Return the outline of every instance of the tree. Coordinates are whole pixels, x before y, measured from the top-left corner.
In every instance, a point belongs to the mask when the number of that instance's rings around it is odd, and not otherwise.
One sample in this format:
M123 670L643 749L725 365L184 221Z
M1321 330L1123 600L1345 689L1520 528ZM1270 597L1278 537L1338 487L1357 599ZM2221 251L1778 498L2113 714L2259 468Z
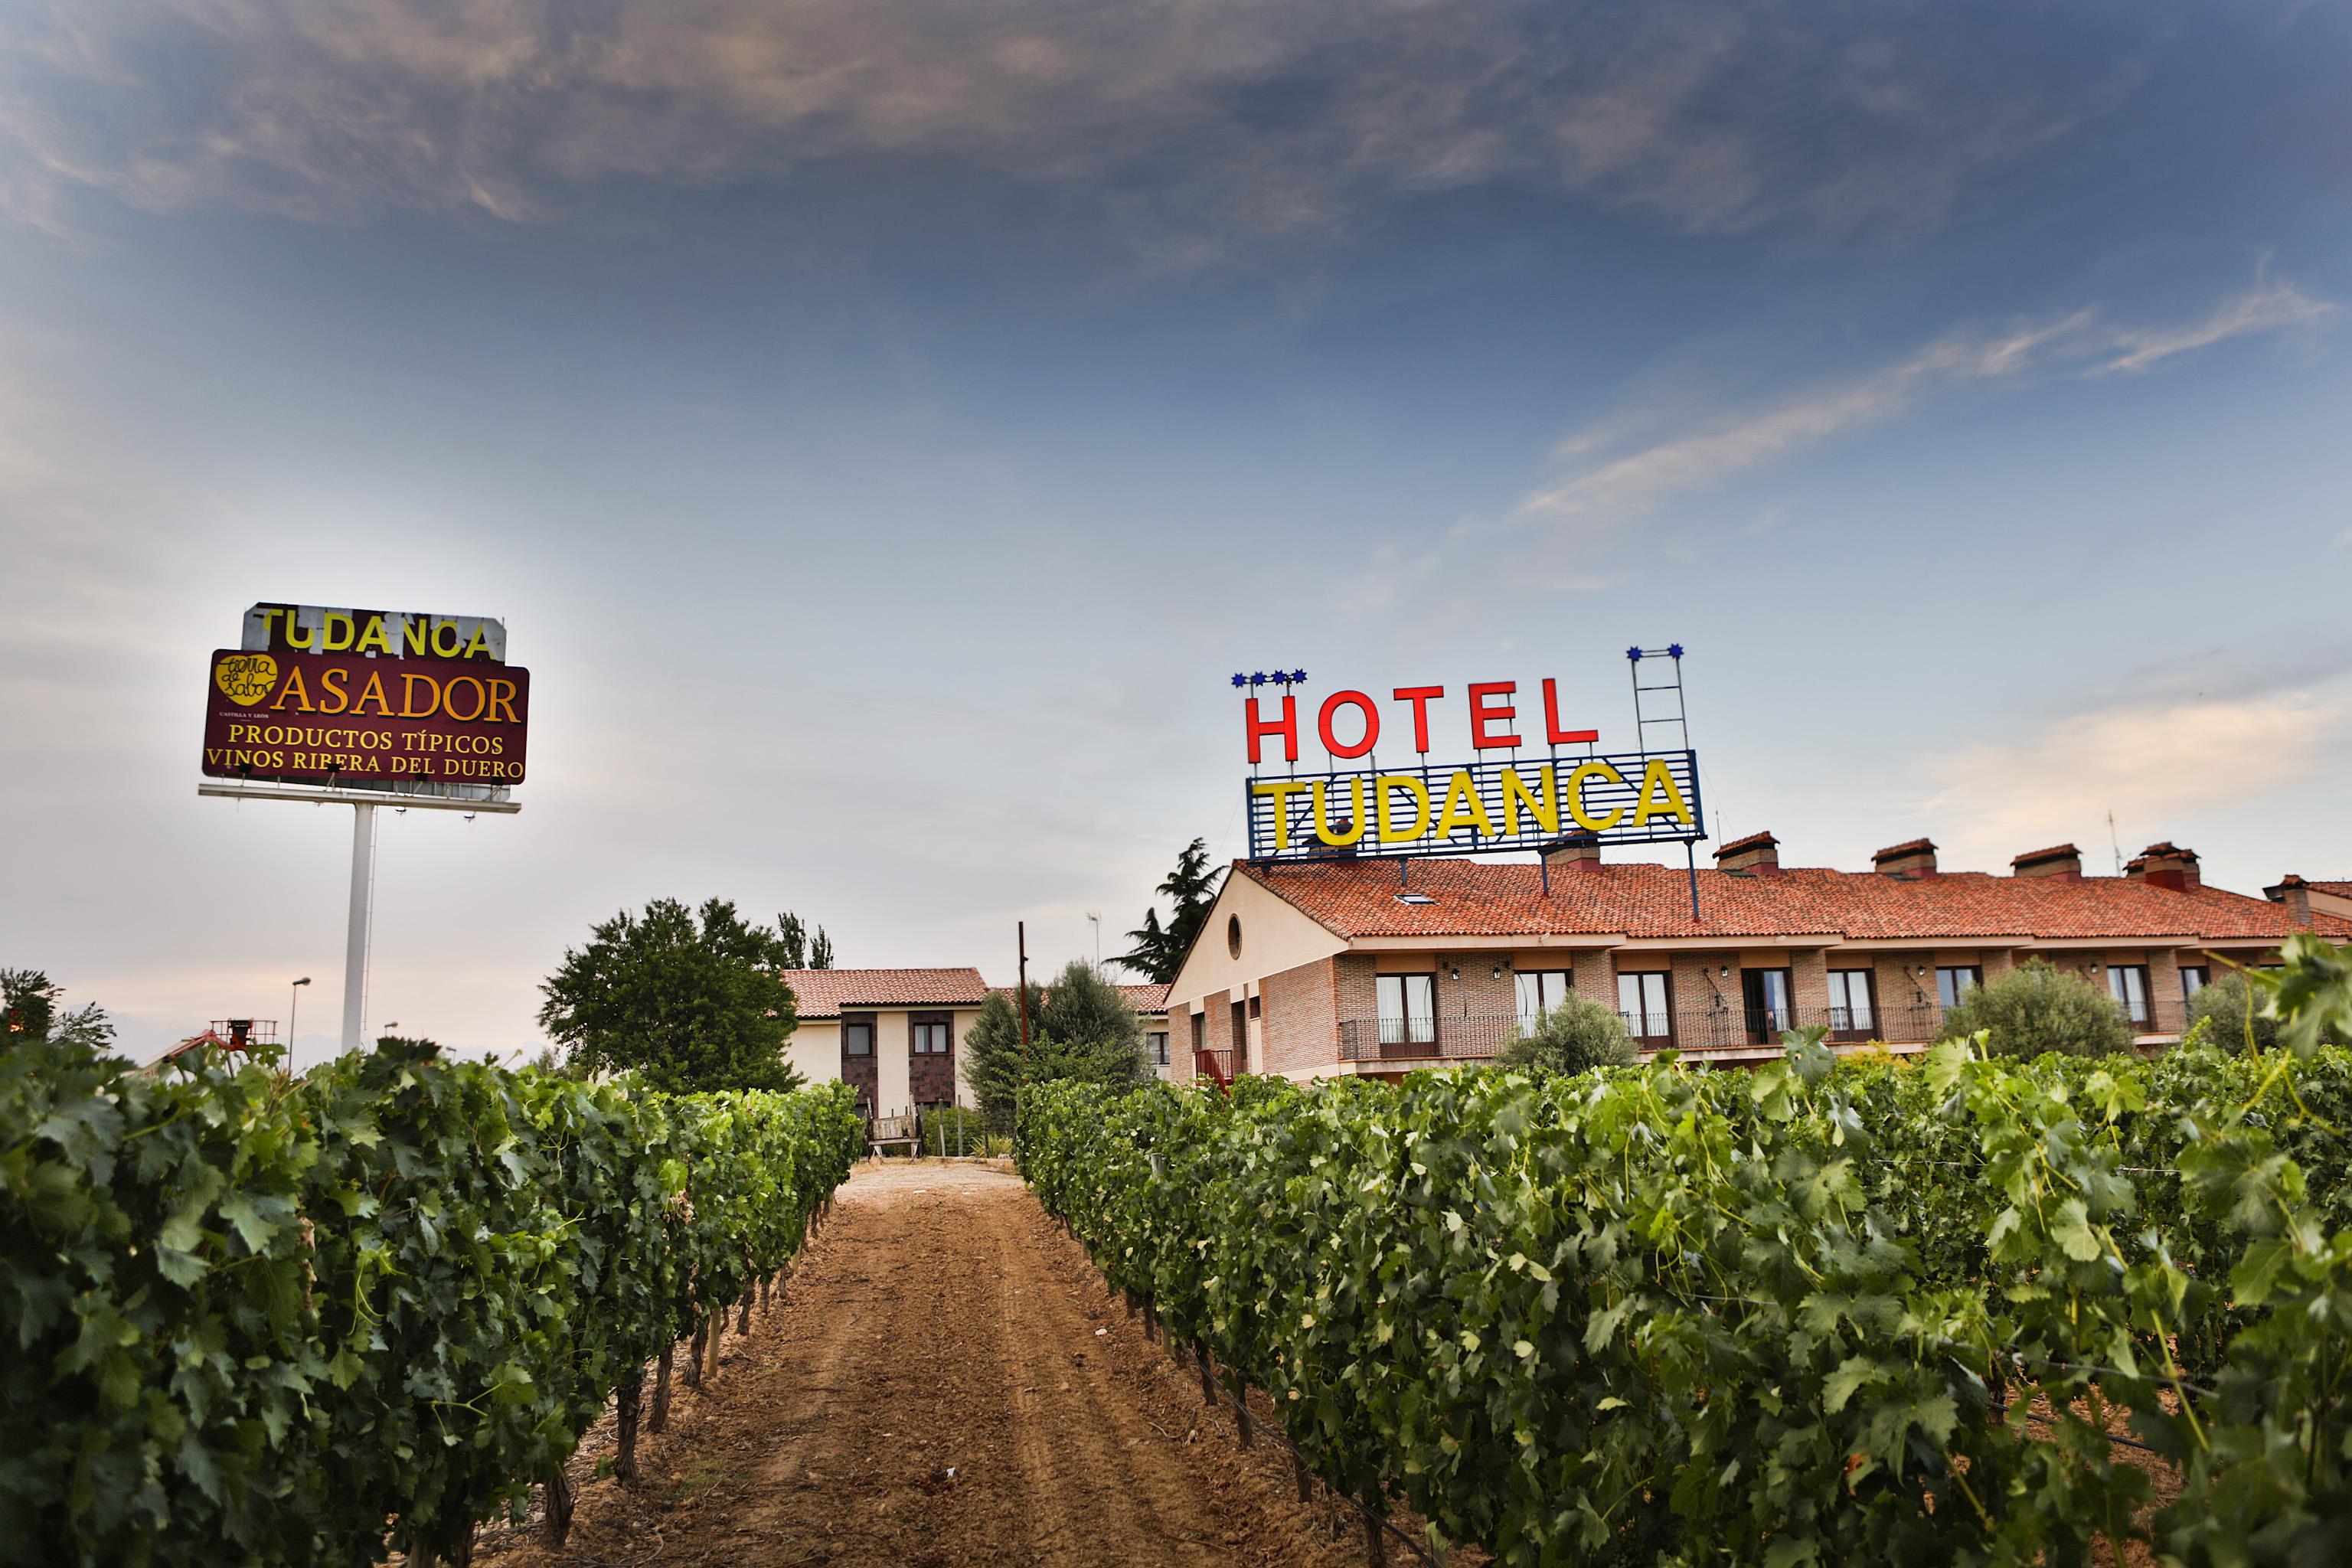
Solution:
M829 969L833 967L833 949L828 937L821 926L816 929L813 948L806 923L793 912L784 912L778 915L777 929L782 947L780 967L790 969Z
M782 1058L782 1044L796 1026L793 995L779 974L788 955L782 932L742 921L731 902L712 899L696 913L676 900L656 900L637 918L625 911L593 927L586 947L566 952L562 964L541 987L547 999L538 1016L542 1028L570 1047L572 1061L584 1071L638 1069L657 1088L669 1091L796 1088L801 1077Z
M1139 1085L1151 1075L1144 1058L1141 1026L1127 998L1086 961L1072 961L1048 987L1029 986L1030 1039L1026 1053L1022 1050L1018 1014L1013 999L1002 992L992 993L963 1044L963 1076L991 1129L1010 1130L1017 1091L1027 1083L1067 1079L1113 1086Z
M1218 877L1211 868L1205 840L1197 837L1181 852L1175 868L1154 889L1172 900L1173 913L1163 928L1156 908L1148 910L1142 925L1126 933L1137 945L1113 961L1158 984L1171 984L1214 901L1213 889Z
M2086 1058L2131 1051L2134 1033L2121 1005L2083 977L2055 968L2043 960L2032 959L1997 979L1970 990L1945 1016L1943 1038L1956 1038L1989 1031L1989 1048L1994 1055L2032 1058L2051 1052Z
M1533 1028L1511 1041L1499 1055L1503 1064L1544 1072L1570 1076L1603 1067L1628 1067L1636 1063L1636 1051L1620 1013L1589 998L1571 994L1541 1016Z
M41 971L0 969L0 1050L17 1043L52 1041L103 1052L110 1047L116 1032L102 1009L93 1003L60 1014L58 1006L65 992Z

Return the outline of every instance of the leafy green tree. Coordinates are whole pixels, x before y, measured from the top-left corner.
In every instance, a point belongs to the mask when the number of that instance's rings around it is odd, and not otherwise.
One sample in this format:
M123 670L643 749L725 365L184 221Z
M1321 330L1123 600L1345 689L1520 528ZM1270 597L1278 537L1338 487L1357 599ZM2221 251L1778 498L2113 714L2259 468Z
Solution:
M1166 926L1161 925L1157 909L1149 910L1142 925L1126 933L1137 945L1113 961L1158 984L1171 983L1213 903L1217 874L1211 868L1205 840L1197 837L1181 852L1175 868L1154 889L1171 900L1174 910Z
M546 998L538 1021L585 1071L638 1069L656 1087L671 1092L798 1087L801 1076L782 1059L782 1045L796 1025L794 998L778 972L789 966L782 932L743 921L730 901L713 899L695 912L675 900L655 900L639 917L625 911L593 927L586 947L567 951L562 964L541 987Z
M2131 1051L2134 1033L2121 1005L2080 975L2059 970L2042 959L2031 959L2002 976L1971 990L1946 1016L1941 1037L1949 1040L1989 1031L1989 1049L1993 1055L2032 1058L2049 1052L2091 1058Z
M1571 994L1539 1018L1532 1028L1508 1043L1498 1058L1505 1065L1571 1076L1602 1067L1631 1067L1638 1058L1620 1013L1589 998Z
M65 991L40 971L0 969L0 1050L17 1043L45 1040L103 1052L110 1047L116 1032L102 1009L93 1003L60 1014L58 1005Z
M809 967L817 970L829 970L835 966L835 952L828 935L821 926L816 930L811 947Z
M1021 1047L1019 1016L1013 998L1003 992L992 993L964 1040L962 1073L983 1116L993 1130L1010 1130L1019 1089L1031 1082L1073 1080L1117 1087L1142 1083L1151 1075L1144 1059L1141 1026L1126 997L1086 961L1072 961L1048 987L1029 986L1030 1039L1025 1054Z
M2290 937L2281 949L2282 964L2275 969L2250 971L2247 981L2262 994L2261 1012L2282 1021L2277 1037L2282 1044L2305 1058L2322 1045L2343 1045L2352 1040L2352 945L2336 946L2314 933L2305 932Z

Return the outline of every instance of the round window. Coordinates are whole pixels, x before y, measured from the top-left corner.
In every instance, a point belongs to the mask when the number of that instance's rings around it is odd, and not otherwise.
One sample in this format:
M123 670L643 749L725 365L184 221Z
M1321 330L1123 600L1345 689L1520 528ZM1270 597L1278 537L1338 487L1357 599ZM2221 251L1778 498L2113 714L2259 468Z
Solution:
M1237 916L1229 916L1226 935L1229 953L1236 959L1241 955L1243 942L1241 924Z

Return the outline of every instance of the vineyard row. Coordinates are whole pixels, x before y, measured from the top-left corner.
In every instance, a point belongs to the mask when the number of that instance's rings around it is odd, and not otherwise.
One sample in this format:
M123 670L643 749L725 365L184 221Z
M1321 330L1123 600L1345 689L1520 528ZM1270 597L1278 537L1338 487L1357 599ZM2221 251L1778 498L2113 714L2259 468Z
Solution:
M429 1048L393 1043L289 1080L264 1068L204 1060L186 1070L150 1074L77 1048L36 1043L0 1053L0 1407L11 1442L0 1455L0 1562L50 1564L366 1564L395 1544L416 1561L464 1562L475 1526L545 1483L551 1510L565 1509L562 1465L617 1394L624 1469L632 1463L646 1363L659 1362L664 1399L673 1347L773 1285L862 1148L862 1123L846 1089L679 1096L445 1059Z
M1555 1080L1498 1071L1300 1086L1247 1077L1229 1095L1155 1086L1129 1095L1052 1084L1025 1092L1016 1145L1024 1174L1111 1280L1243 1387L1263 1388L1324 1481L1374 1508L1402 1499L1444 1541L1478 1542L1506 1563L1968 1563L2114 1562L2135 1541L2179 1563L2352 1561L2352 1228L2343 1225L2352 1056L2235 1058L2196 1047L2154 1061L2002 1063L1957 1043L1921 1065L1839 1063L1815 1041L1752 1073L1696 1073L1667 1065ZM2151 1467L2179 1487L2158 1508Z

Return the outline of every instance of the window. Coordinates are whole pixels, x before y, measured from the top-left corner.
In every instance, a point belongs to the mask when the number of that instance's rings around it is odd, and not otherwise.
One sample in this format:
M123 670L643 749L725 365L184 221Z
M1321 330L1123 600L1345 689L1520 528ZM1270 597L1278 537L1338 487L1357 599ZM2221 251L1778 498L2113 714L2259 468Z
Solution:
M2152 1024L2152 1016L2149 1006L2147 969L2142 965L2110 965L2107 970L2108 987L2112 997L2122 1005L2127 1016L2135 1026L2145 1028Z
M1376 977L1376 999L1381 1045L1428 1044L1434 1042L1434 974L1383 974Z
M1169 1033L1164 1031L1148 1033L1147 1039L1150 1060L1157 1066L1167 1066L1170 1062Z
M2183 965L2179 971L2183 1000L2191 999L2210 983L2210 969L2203 965Z
M1571 993L1572 972L1565 970L1518 971L1514 975L1519 1026L1523 1031L1532 1029L1543 1016L1559 1005Z
M1981 984L1981 969L1978 966L1944 966L1937 969L1938 1000L1942 1007L1948 1010L1956 1006L1968 993Z
M1195 1013L1191 1016L1192 1047L1197 1053L1206 1050L1206 1038L1205 1035L1206 1018L1205 1013Z
M870 1017L854 1018L845 1017L842 1023L843 1053L847 1057L870 1057L874 1054L875 1025Z
M1777 1039L1780 1032L1790 1027L1793 1020L1790 1005L1790 974L1787 969L1742 970L1741 979L1748 1032L1751 1043L1769 1044Z
M918 1014L910 1016L910 1049L914 1055L948 1055L951 1049L951 1016L944 1014L933 1015Z
M1261 1019L1263 1016L1263 994L1252 994L1248 1000L1248 1017L1252 1020Z
M1830 1028L1837 1033L1859 1033L1875 1030L1874 976L1868 969L1829 970Z
M1622 973L1618 977L1620 1010L1630 1034L1643 1040L1664 1040L1672 1038L1667 974L1660 972Z

